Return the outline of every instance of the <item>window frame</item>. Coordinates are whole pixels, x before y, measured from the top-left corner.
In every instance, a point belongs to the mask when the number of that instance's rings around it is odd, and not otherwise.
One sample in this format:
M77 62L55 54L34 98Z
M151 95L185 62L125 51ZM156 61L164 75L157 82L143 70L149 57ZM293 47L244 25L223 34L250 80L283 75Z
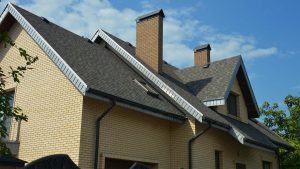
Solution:
M236 169L242 169L240 168L245 169L247 168L247 167L245 163L236 163Z
M226 103L226 107L229 115L235 117L239 117L239 96L238 94L234 92L230 92L227 98ZM233 97L234 97L235 99L235 113L232 113L231 107L230 107L232 104L232 99L229 99Z
M3 119L5 127L6 127L8 136L4 137L6 138L1 138L7 141L10 139L10 135L12 127L12 122L13 118L11 117L8 118L4 116ZM10 102L10 106L13 108L15 104L15 97L16 93L14 89L12 90L7 91L7 93L12 99L8 102Z
M222 153L223 155L222 151L218 150L215 150L214 153L215 169L222 169L223 167L223 156ZM217 161L218 158L218 163Z
M263 160L262 163L262 169L272 169L272 162ZM269 168L265 168L265 164L269 165Z

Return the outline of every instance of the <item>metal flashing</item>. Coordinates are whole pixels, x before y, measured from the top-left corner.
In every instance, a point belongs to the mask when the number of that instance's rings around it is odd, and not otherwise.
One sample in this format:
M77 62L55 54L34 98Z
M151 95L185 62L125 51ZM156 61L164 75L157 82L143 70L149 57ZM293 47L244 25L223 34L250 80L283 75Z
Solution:
M156 85L167 95L172 99L185 110L188 112L195 118L200 122L202 122L202 120L203 114L199 111L187 101L176 92L164 82L153 73L141 63L133 56L124 49L105 33L103 30L99 29L96 33L92 39L92 42L96 40L98 36L102 38L109 45L116 51L127 61L134 67L144 75L151 81Z
M71 82L79 91L84 96L88 88L87 85L74 71L62 58L51 46L35 29L18 11L11 3L8 3L4 10L4 11L1 15L0 20L0 24L9 12L15 19L31 37L40 47L47 55L52 61L61 71Z
M236 138L241 144L245 144L244 143L245 136L237 129L233 127L232 127L229 132L232 136Z
M164 13L162 9L158 9L158 10L148 13L138 17L136 20L136 22L140 22L141 21L155 16L158 15L164 18L165 17Z

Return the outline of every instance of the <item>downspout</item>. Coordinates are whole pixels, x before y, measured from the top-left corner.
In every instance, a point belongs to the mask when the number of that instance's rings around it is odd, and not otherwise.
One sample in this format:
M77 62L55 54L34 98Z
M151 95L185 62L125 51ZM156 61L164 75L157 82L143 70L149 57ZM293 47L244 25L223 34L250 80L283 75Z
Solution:
M100 123L103 118L112 110L115 105L116 105L115 100L110 101L112 102L111 106L102 113L100 117L97 118L96 123L96 141L95 148L94 163L94 169L98 169L98 164L99 148L99 141L100 133L99 135L100 129Z
M194 168L192 166L192 143L198 138L211 128L211 124L212 123L208 122L208 127L201 131L199 133L189 140L188 145L188 161L189 169L190 169Z

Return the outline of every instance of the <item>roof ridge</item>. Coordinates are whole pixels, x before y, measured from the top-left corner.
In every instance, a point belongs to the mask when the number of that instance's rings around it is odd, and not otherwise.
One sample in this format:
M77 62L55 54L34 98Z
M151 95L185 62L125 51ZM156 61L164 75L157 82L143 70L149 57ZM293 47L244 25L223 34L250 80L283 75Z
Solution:
M212 64L216 64L217 63L226 61L231 60L238 58L241 58L242 60L242 56L240 55L235 55L237 56L233 56L225 58L211 62L209 63ZM194 66L190 66L185 68L179 69L180 72L180 70L184 70L200 67L204 67L201 65L192 65Z
M34 13L31 12L15 4L11 3L11 4L14 8L18 8L25 11L26 12L31 14L32 15L33 15L37 17L42 17L48 20L51 24L60 28L67 32L68 32L77 36L78 36L78 38L86 39L85 38L85 37L78 34L66 28L64 28L64 27L53 22L47 18L43 16L39 16Z
M96 86L107 87L102 84L94 82L89 79L89 73L84 72L81 68L91 64L89 61L82 61L86 58L92 59L103 58L110 55L108 53L114 55L112 51L99 48L99 46L95 44L88 44L88 42L78 35L55 24L50 24L44 23L40 17L20 7L9 4L6 13L9 9L12 14L18 16L14 18L19 22L21 26L34 40L61 71L72 82L75 87L77 87L81 94L87 96L90 88L91 89L99 90ZM169 105L171 104L168 100L164 98L159 101L151 100L150 96L142 94L141 95L132 97L130 94L126 93L123 95L119 95L112 90L109 90L105 88L102 96L112 94L115 98L119 98L120 102L125 102L132 106L140 105L139 107L143 106L143 110L148 110L152 111L156 114L168 113L170 119L175 119L184 118L183 113L174 105ZM128 80L131 77L140 77L137 73L132 71L129 67L122 65L125 74L129 74L128 78L122 80L130 86L132 79ZM71 59L76 55L79 50L84 51L85 46L93 52L93 57L89 54L79 54L83 57L75 57L83 59ZM59 46L67 46L60 43L68 44L68 48L75 48L71 51L67 49L70 54L64 53L65 49L60 48ZM81 75L85 81L81 81L86 85L84 88L79 80L74 77ZM108 62L120 63L120 57L114 57L117 59L109 59ZM69 69L74 69L78 75L71 74ZM58 31L54 37L50 31L56 31ZM93 70L88 70L91 74L95 75ZM63 63L70 64L69 68ZM78 44L84 48L78 48L77 44ZM102 69L109 71L108 67ZM140 101L144 99L149 103ZM59 60L60 55L58 54L59 52L62 56ZM78 41L75 44L74 41ZM47 47L47 50L43 49ZM60 61L58 65L57 61ZM61 39L66 37L66 39Z

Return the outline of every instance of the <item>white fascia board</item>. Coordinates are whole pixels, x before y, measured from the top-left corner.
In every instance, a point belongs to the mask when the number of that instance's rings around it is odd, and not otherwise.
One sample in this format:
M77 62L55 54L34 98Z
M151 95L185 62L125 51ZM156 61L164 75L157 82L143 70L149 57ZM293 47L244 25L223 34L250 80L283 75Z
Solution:
M95 34L92 39L93 43L99 36L101 38L117 52L119 53L121 57L129 62L133 66L150 80L156 85L166 94L178 104L185 110L188 112L195 118L200 122L202 122L202 120L203 114L193 106L176 92L153 73L141 63L133 56L130 54L111 38L103 31L100 28Z
M245 136L237 129L233 127L231 127L230 131L229 131L231 135L235 138L242 144L244 144L244 142Z
M49 44L34 28L19 12L15 9L11 3L8 3L2 14L0 18L0 24L9 12L18 22L23 28L39 46L47 55L52 61L61 71L71 82L79 91L84 96L88 88L87 85L75 72L62 58Z
M226 105L225 104L225 99L217 99L215 100L203 101L204 104L209 107L214 106Z

